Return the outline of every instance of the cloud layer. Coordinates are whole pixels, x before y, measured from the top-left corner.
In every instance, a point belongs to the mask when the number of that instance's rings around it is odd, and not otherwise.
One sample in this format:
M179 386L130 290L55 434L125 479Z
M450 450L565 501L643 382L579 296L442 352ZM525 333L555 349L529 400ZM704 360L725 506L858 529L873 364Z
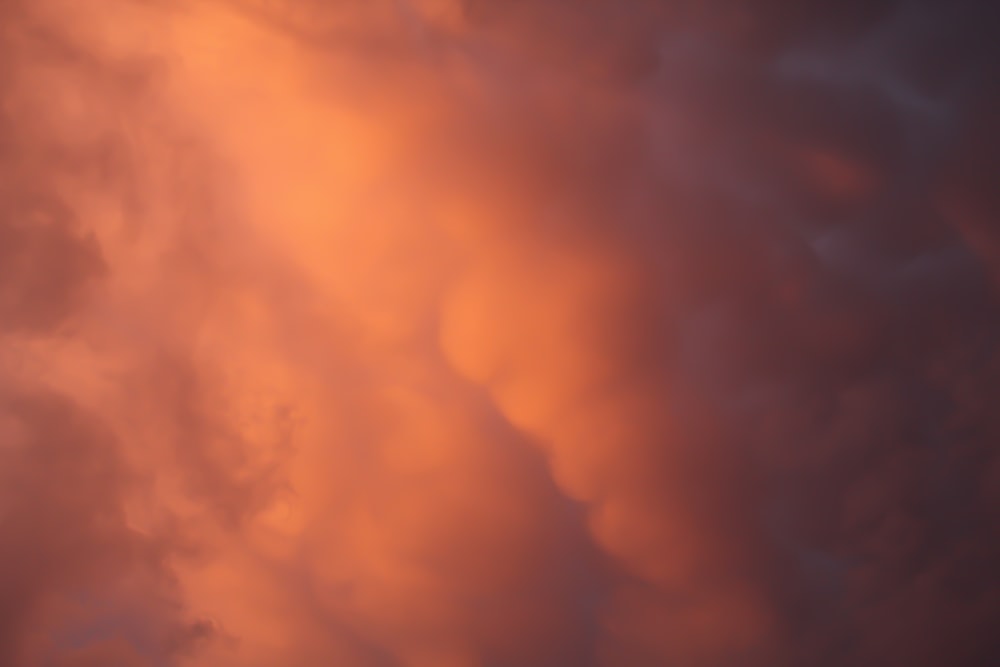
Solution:
M407 0L216 0L203 2L6 0L0 10L0 306L0 664L16 667L474 667L971 666L1000 660L991 621L999 616L1000 424L991 400L1000 393L1000 210L992 180L997 154L996 43L983 2L743 2Z

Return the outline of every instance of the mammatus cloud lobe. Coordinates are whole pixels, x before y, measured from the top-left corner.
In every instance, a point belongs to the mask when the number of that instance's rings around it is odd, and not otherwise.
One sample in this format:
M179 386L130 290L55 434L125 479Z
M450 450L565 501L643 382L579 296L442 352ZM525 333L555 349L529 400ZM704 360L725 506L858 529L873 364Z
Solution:
M996 231L995 41L978 3L749 3L225 0L189 2L0 3L0 645L0 664L16 667L316 667L634 667L986 665L1000 657L990 622L1000 614L1000 587L991 567L1000 555L1000 425L990 400L1000 392L1000 238Z

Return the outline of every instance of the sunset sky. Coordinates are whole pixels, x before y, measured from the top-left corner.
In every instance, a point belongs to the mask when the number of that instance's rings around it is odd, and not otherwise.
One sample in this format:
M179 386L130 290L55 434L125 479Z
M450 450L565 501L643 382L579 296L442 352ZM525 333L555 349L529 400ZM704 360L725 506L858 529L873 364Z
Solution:
M1000 12L980 0L0 0L0 667L989 667L1000 663Z

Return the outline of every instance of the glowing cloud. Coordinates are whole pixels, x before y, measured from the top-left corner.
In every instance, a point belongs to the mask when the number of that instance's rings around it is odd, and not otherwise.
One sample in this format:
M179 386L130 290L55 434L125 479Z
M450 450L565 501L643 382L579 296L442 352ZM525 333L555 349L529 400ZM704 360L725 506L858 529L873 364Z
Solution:
M971 18L915 0L896 9L820 2L811 13L781 2L701 3L444 0L230 0L173 2L40 0L0 4L0 205L0 664L15 667L318 667L600 667L763 665L985 665L999 653L990 631L1000 607L995 575L1000 425L989 401L1000 389L996 236L983 139L997 134L981 122L991 59L951 48L958 40L992 49ZM920 53L938 47L961 89L939 85Z

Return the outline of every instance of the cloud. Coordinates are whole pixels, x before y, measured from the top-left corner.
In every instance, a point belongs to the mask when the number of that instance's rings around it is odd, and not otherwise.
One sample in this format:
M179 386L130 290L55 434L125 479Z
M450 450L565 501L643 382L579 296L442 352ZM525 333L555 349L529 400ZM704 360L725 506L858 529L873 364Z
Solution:
M995 208L990 191L990 41L975 22L926 3L728 3L411 1L407 2L111 2L87 11L62 0L4 4L2 99L0 221L0 565L0 662L18 667L106 664L192 667L674 665L980 665L998 653L989 631L1000 597L990 566L996 554L997 424L988 403L998 384Z

